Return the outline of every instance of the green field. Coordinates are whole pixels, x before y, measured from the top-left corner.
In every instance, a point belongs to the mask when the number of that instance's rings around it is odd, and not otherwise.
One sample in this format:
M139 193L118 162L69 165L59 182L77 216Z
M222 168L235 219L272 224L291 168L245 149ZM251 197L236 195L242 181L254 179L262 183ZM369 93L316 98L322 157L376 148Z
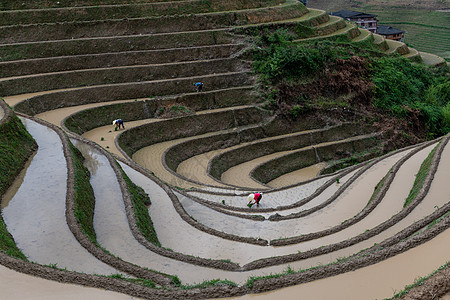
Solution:
M378 17L379 24L387 25L391 25L396 28L407 31L406 38L406 43L410 46L420 51L427 52L438 55L450 60L450 12L404 9L394 9L384 10L378 7L368 7L361 10L362 11L376 14Z

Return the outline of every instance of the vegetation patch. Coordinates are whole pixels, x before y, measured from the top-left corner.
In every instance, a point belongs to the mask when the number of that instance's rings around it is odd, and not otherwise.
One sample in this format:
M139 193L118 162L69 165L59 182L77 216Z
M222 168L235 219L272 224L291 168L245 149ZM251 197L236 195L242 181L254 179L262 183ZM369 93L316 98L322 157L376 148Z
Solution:
M421 65L414 65L409 61L396 56L386 56L382 53L375 51L366 43L340 43L326 40L306 43L293 43L293 35L285 30L279 30L268 35L255 39L255 49L253 53L255 71L259 74L262 88L267 102L265 107L292 121L302 116L304 112L321 108L338 109L342 111L353 111L366 118L361 120L386 133L387 140L383 152L417 143L449 132L450 108L450 84L447 76L448 66L437 69L429 69ZM347 121L346 116L342 115L339 121Z
M133 204L134 212L136 218L136 222L138 227L146 239L153 244L157 246L161 246L159 241L151 219L149 215L147 206L151 206L151 202L149 197L142 188L133 183L120 166L121 165L117 164L127 185L128 190Z
M74 185L75 193L74 199L75 205L75 216L84 234L85 234L90 238L92 242L96 243L96 236L93 224L94 211L95 207L95 198L93 189L90 183L90 172L83 164L85 159L79 150L69 141L69 147L72 155L75 175L75 181Z
M416 176L416 178L412 188L404 203L404 207L408 206L417 195L423 186L423 185L428 174L437 148L437 145L430 153L426 159L423 162Z
M0 123L0 196L4 195L7 190L14 181L16 177L20 172L27 161L27 160L37 148L36 142L26 130L24 126L17 116L14 115L10 117L6 116ZM0 251L17 258L27 260L24 254L18 249L12 236L8 231L3 219L0 214Z

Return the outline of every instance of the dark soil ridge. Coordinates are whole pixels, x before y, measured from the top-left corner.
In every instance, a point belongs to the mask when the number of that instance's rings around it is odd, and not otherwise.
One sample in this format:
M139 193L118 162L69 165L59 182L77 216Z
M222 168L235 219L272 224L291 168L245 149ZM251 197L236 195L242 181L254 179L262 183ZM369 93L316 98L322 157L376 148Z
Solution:
M98 68L128 66L150 64L156 62L163 63L213 59L228 57L244 47L242 44L225 44L221 45L216 45L187 47L164 49L117 52L113 52L97 54L87 54L45 58L35 58L16 61L0 62L0 78L56 72L69 71Z
M75 204L74 199L76 191L74 185L74 172L73 159L70 150L68 137L59 127L37 118L18 113L22 116L47 127L56 132L60 138L63 146L64 155L67 163L67 176L66 213L66 217L67 223L71 231L79 243L90 253L99 260L113 267L118 270L137 277L142 278L149 279L160 285L165 286L172 284L172 277L169 275L165 275L159 272L143 268L125 261L108 253L93 243L87 235L83 233L82 229L75 216ZM121 189L126 188L126 184L121 176L122 181L119 181Z
M35 0L31 2L20 3L14 0L3 0L1 4L1 10L19 10L46 9L66 7L77 7L99 5L118 5L126 3L130 3L141 4L150 3L161 2L161 0L134 0L130 1L120 0L101 0L95 1L95 5L91 0L62 0L58 2L43 0ZM174 2L177 1L185 1L183 0L170 0Z
M154 17L158 16L182 14L198 14L219 11L229 11L259 8L265 6L274 6L285 2L285 0L242 0L238 1L216 0L212 1L198 0L191 0L187 1L153 2L148 3L132 4L98 5L93 6L71 7L45 8L13 10L0 11L0 26L5 26L21 24L52 23L90 21L102 19L110 19Z
M57 23L22 25L3 26L0 35L0 43L12 43L38 41L42 41L88 37L103 37L123 35L135 35L153 33L163 33L225 28L248 24L263 23L299 17L307 13L308 10L298 2L291 1L278 6L244 10L229 12L223 12L187 15L179 15L129 19L117 19L90 21Z
M169 33L157 34L147 34L127 36L117 36L97 38L85 38L66 40L58 40L34 42L7 44L0 45L0 51L1 55L0 60L5 61L10 61L34 58L47 58L74 55L80 55L110 53L129 51L146 50L156 50L177 48L182 47L205 46L213 45L228 44L233 42L229 29L217 29L211 30Z
M137 225L132 202L119 168L115 163L115 160L120 161L137 171L150 178L162 188L166 192L173 203L175 208L183 220L192 226L202 231L215 236L235 241L244 242L260 245L268 242L258 239L241 237L224 233L207 227L191 218L183 209L176 196L168 186L155 177L144 168L131 161L121 158L110 153L95 143L80 136L72 137L93 147L107 157L110 162L111 166L117 174L117 178L123 188L122 192L127 215L131 230L137 241L151 251L166 257L193 264L213 268L232 271L237 271L239 266L234 263L202 258L171 251L153 244L146 240L140 231Z
M197 60L185 62L179 62L133 66L107 67L108 68L78 70L41 74L36 74L12 78L0 81L0 92L4 97L13 95L37 92L44 90L72 89L81 87L98 86L108 84L121 84L141 82L178 78L210 75L210 70L214 70L219 74L237 72L249 72L249 66L236 58L216 58L218 59Z
M357 236L341 242L310 250L305 252L283 256L268 258L255 261L243 266L246 270L251 270L263 266L270 266L280 264L280 262L286 263L328 253L348 247L378 234L397 223L409 214L422 200L427 194L438 167L441 155L450 138L450 134L449 134L443 138L441 143L438 146L432 161L430 169L422 187L416 196L408 206L392 217L368 231ZM444 215L447 211L440 210Z
M298 284L308 282L354 270L377 263L413 248L422 244L436 236L450 227L450 218L448 217L434 226L426 232L388 248L383 249L373 254L344 262L314 269L299 273L268 279L261 279L254 282L251 289L247 286L235 287L229 286L177 291L171 290L157 290L132 284L119 279L102 277L59 270L26 262L9 256L0 252L0 262L5 266L19 272L55 281L76 284L119 292L146 299L196 299L229 297L253 293L260 293Z
M211 74L202 76L186 77L172 79L156 80L145 82L123 83L77 88L62 91L52 92L26 99L18 103L14 106L14 110L29 115L35 115L47 111L65 107L127 99L131 99L146 98L150 95L157 96L180 94L193 89L192 83L201 81L212 90L220 89L224 86L231 87L237 87L245 85L252 85L253 78L251 78L247 72L231 72L233 73Z
M390 227L412 211L426 194L425 190L427 191L432 180L432 176L429 175L426 182L415 200L407 208L397 215L401 218L397 218L394 217L378 226L368 232L365 232L356 237L339 243L318 248L306 252L257 260L240 267L240 271L249 271L275 265L283 264L328 253L350 246L375 235ZM157 179L145 169L133 162L117 157L115 158L119 160L152 179L165 189L172 200L177 211L183 219L189 223L192 223L192 220L184 210L184 209L176 207L181 205L177 198L169 188L164 186L162 182ZM436 151L430 172L432 173L436 172L438 163L442 152L446 143L443 142L439 146L438 150ZM448 211L448 209L440 209L439 211L440 215L437 217L440 217ZM207 228L203 227L208 234L215 234ZM450 134L444 139L447 143L450 138ZM190 225L195 226L195 224Z
M298 236L280 239L272 240L269 243L274 246L282 246L295 244L315 239L335 233L347 228L355 224L363 219L368 215L380 204L391 185L397 173L402 165L415 154L421 150L432 144L432 142L427 142L412 151L407 155L394 164L394 165L377 185L383 185L379 190L374 190L374 191L366 206L363 210L350 219L341 224L328 229ZM305 211L306 215L319 210L322 205L318 205L319 209L315 207L310 210L313 212ZM297 218L303 217L303 214L295 214L296 219Z
M414 287L408 291L406 295L399 298L405 300L430 300L439 299L447 294L450 290L450 274L449 261L442 269L419 285Z
M233 145L235 140L244 141L249 141L249 139L262 138L279 135L281 132L286 134L286 126L290 128L289 132L293 133L306 130L316 129L324 135L329 132L321 130L321 126L326 128L329 124L329 120L323 120L325 112L328 118L330 111L324 110L312 116L312 121L307 117L298 122L286 124L282 118L271 118L263 127L249 128L245 131L241 131L237 132L237 137L235 133L222 135L221 134L204 137L177 144L166 150L163 156L163 163L168 171L174 175L184 180L200 186L218 187L191 179L185 177L179 174L174 171L177 162L193 156L193 152L187 148L193 148L195 153L201 151L203 152L216 149L218 147ZM224 183L209 174L208 176L222 185L226 185L236 190L243 191L251 191L251 189ZM241 159L249 154L242 150L237 156ZM198 141L204 141L200 144L207 144L201 148ZM313 122L315 124L313 128L310 127ZM271 188L267 186L267 191ZM316 115L320 115L319 119ZM190 189L194 191L197 189ZM225 195L227 193L220 193ZM340 120L337 124L341 123Z
M383 180L383 187L361 212L354 217L348 220L344 223L326 230L294 237L272 240L271 240L269 244L276 247L295 244L323 237L340 231L360 221L372 211L382 200L401 165L418 152L436 141L426 142L397 162L388 173L385 180ZM315 212L325 207L330 204L335 200L360 176L376 163L381 160L377 160L377 161L370 163L355 174L332 196L328 200L317 206L308 210L303 211L285 216L281 216L277 214L273 215L268 219L271 221L277 221L300 218ZM181 192L181 194L197 202L217 211L234 216L259 221L263 221L266 217L255 215L246 215L238 214L222 209L194 196L189 195Z
M180 162L195 155L220 148L233 146L243 142L249 142L253 140L259 145L258 139L274 137L273 138L281 134L297 134L301 135L300 131L311 130L316 130L318 135L326 135L330 129L333 130L342 124L322 130L321 125L326 126L326 122L320 122L316 119L311 120L306 118L293 124L288 124L290 129L286 132L286 125L283 120L271 117L262 124L255 126L236 130L235 132L218 133L210 136L197 138L187 141L178 143L165 150L162 159L162 161L166 169L175 176L192 183L201 186L219 187L188 178L177 173L176 169ZM208 177L222 185L226 185L236 190L245 191L250 191L251 189L224 183L219 180L209 172ZM286 137L285 140L292 140L289 147L293 147L291 144L295 144L295 137ZM246 151L241 151L237 156L241 159L247 155ZM208 165L208 170L211 170L211 161ZM273 145L272 141L262 142ZM311 126L312 121L315 125L312 129ZM308 140L312 140L311 136ZM248 161L248 158L243 159ZM247 146L250 147L255 144Z
M255 124L268 117L268 112L254 106L245 106L241 107L233 107L225 108L215 112L198 113L194 115L177 117L134 127L122 132L116 137L116 141L122 154L124 151L128 156L132 156L138 150L154 144L179 138L184 138L206 133L210 133L219 130L224 130L247 125ZM173 132L172 128L179 128L178 132Z
M225 171L241 163L266 155L272 154L276 152L298 149L312 145L332 140L337 140L363 133L367 133L370 128L362 128L357 124L350 122L317 128L306 129L299 131L291 132L289 136L277 137L277 136L289 134L289 132L272 135L276 132L268 132L267 137L273 139L258 140L251 144L247 145L218 154L211 158L208 167L208 173L213 177L220 181L221 177ZM266 127L270 126L269 123Z
M322 185L311 195L302 199L295 203L289 205L281 206L274 208L259 208L257 212L262 213L273 212L291 209L301 207L312 200L319 195L330 186L335 183L337 179L342 178L356 169L361 167L361 170L356 173L331 196L327 201L331 203L333 201L345 191L345 189L367 170L375 164L382 160L398 153L404 151L417 147L417 145L410 145L410 146L400 149L391 152L367 162L346 168L346 169L334 172L330 175L328 174L303 182L280 188L271 189L264 192L266 194L280 191L300 186L321 178L332 176L329 180ZM206 205L215 206L222 209L247 213L255 213L255 210L250 208L241 208L225 205L197 197L189 194L188 192L199 192L207 194L230 196L239 196L246 197L248 194L240 194L220 193L203 190L191 189L187 192L182 190L178 191L195 201ZM275 214L268 218L273 221L285 220L296 217L295 214L283 216Z
M257 182L266 184L271 181L283 175L320 162L331 161L351 157L353 153L360 153L364 151L368 151L373 148L382 144L379 140L383 135L382 131L373 133L360 135L344 138L346 139L335 140L331 142L324 142L322 145L318 144L301 149L295 150L291 153L279 156L256 166L250 172L250 177Z
M187 177L176 172L176 167L174 170L174 162L169 160L167 157L170 153L174 157L179 157L175 160L179 160L181 153L175 151L171 152L171 148L188 143L193 144L195 151L201 151L203 152L208 149L213 150L217 147L223 146L223 144L233 144L241 142L247 138L244 136L253 134L261 138L263 134L261 129L264 125L264 123L269 122L274 119L272 115L263 120L262 122L249 124L242 126L231 128L225 130L215 131L213 135L197 139L197 138L188 141L182 142L166 149L161 157L161 161L165 169L174 176L174 177L193 184L201 186L206 186L216 188L230 188L242 190L246 190L246 188L230 184L223 183L211 176L208 177L217 182L217 185L207 184ZM225 136L229 137L225 142L221 139ZM201 143L198 141L206 141L206 143ZM215 141L214 141L215 137L220 139ZM212 141L212 140L216 143L208 143ZM226 185L224 187L220 185ZM192 154L191 152L188 156Z
M171 105L184 106L194 112L198 111L236 106L249 105L257 100L254 94L254 86L242 86L233 88L209 91L198 93L188 93L171 96L161 96L143 100L104 105L79 111L64 118L61 126L66 130L81 135L88 131L101 126L109 125L113 119L117 117L117 112L121 112L120 117L127 122L157 117L159 109L167 110ZM228 99L237 99L236 102Z

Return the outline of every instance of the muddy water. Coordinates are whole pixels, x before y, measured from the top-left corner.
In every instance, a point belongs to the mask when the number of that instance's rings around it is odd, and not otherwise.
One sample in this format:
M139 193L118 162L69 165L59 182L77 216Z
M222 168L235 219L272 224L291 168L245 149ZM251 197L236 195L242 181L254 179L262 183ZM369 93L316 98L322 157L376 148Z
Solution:
M171 248L176 251L199 254L199 256L226 259L231 256L239 258L240 254L246 256L250 253L262 251L266 257L281 254L283 249L274 249L270 247L262 247L250 246L223 240L207 235L192 228L181 220L174 210L170 201L164 191L157 185L140 174L126 166L122 166L133 181L144 188L152 200L153 204L149 210L160 240L163 246ZM278 266L256 271L236 274L192 266L156 255L145 249L141 249L139 245L134 245L135 241L129 231L123 208L117 208L119 215L107 209L105 218L112 216L110 223L105 231L110 230L116 235L121 237L119 241L111 237L112 247L105 246L106 248L124 259L137 264L180 276L184 282L198 282L204 279L219 278L226 278L238 282L243 282L249 275L259 275L279 272L286 269L287 265ZM288 264L295 268L301 268L318 264L314 260ZM112 195L108 195L108 207L112 207L113 202L121 200L115 199L118 192L113 191ZM112 177L98 169L95 176L101 176L103 182ZM320 258L327 263L331 258L327 255ZM114 186L113 182L104 184L110 187ZM124 223L117 230L118 223ZM296 251L293 246L290 252ZM252 260L257 257L247 257ZM97 234L99 234L98 228L96 228Z
M374 211L361 221L350 227L334 234L310 241L302 243L299 247L302 251L342 241L359 234L366 230L374 227L397 213L402 209L404 201L412 187L417 172L421 163L427 156L434 145L423 150L409 159L399 171L397 176L394 181L391 188L386 195L381 204L376 207ZM237 235L250 236L257 236L269 240L293 236L298 226L304 226L303 218L276 222L255 222L250 220L242 219L221 214L205 208L198 204L184 198L183 204L188 213L196 219L208 226L218 230Z
M5 101L7 103L12 107L23 100L36 96L37 96L54 92L57 92L69 90L73 90L78 89L76 88L74 89L60 89L56 90L44 91L32 93L24 94L9 96L3 98Z
M263 197L260 204L260 208L274 208L281 206L289 205L297 202L309 196L330 179L330 177L324 177L305 184L296 186L288 189L272 192L263 193ZM336 192L340 186L346 182L356 171L354 171L340 179L340 183L335 183L324 190L321 194L299 208L280 211L279 214L284 215L300 211L301 210L308 209L321 203L326 200ZM228 207L229 206L246 208L248 203L247 196L249 194L237 195L231 196L207 194L198 192L188 192L188 194L203 199L215 202L221 204L223 199ZM274 213L261 213L255 208L253 213L270 216Z
M299 295L305 299L313 299L322 300L334 299L338 300L381 299L392 297L395 292L403 290L405 286L414 282L417 278L428 275L449 260L448 249L448 242L450 239L450 228L433 239L404 253L398 255L373 265L354 271L327 278L258 295L254 294L241 297L238 299L299 299Z
M26 173L28 168L37 152L37 150L28 160L25 164L23 168L12 184L3 196L1 200L1 208L3 209L6 207L17 192L22 184Z
M320 211L300 219L301 223L297 220L289 220L283 222L270 232L279 236L289 236L318 231L340 224L343 220L352 217L365 206L373 190L369 183L374 181L375 177L379 178L376 182L383 177L393 164L408 151L406 151L389 157L373 167L367 172L367 177L363 176L364 181L360 180L358 184L349 189L352 193L347 192L349 195L340 198L330 205ZM301 245L297 245L279 248L275 249L271 247L260 247L224 241L219 241L221 251L228 254L228 258L235 262L244 263L260 258L278 255L294 253L301 249L305 250ZM217 254L213 257L211 257L211 252L203 248L198 250L198 252L186 252L196 250L194 245L198 243L198 239L190 238L185 237L193 237L195 232L190 234L180 235L176 238L168 242L171 246L166 246L177 251L197 256L214 258L219 258ZM233 220L223 225L225 227L232 228L239 231L241 236L264 237L265 231L261 235L256 226L264 227L269 222L254 222L258 225L249 226L245 226L246 220L239 220L233 217L228 218L224 216L224 220ZM209 214L211 215L210 224L214 223L215 215L212 211L204 210L208 211L201 216L202 220L207 219ZM181 201L189 211L189 205L193 206L198 205L181 197ZM361 195L361 190L358 188L362 185L365 189L369 189L368 195ZM209 241L209 245L212 247L214 242ZM356 197L356 200L364 199L364 201L354 201ZM222 218L217 223L223 223ZM197 207L197 212L202 208ZM323 218L324 214L328 217Z
M142 166L153 172L157 177L174 186L178 186L184 188L191 188L189 187L201 188L202 186L185 180L173 174L166 169L162 162L162 156L167 149L179 143L194 139L215 135L221 133L228 132L228 130L213 132L191 137L183 138L169 141L155 144L141 149L134 154L132 159ZM182 170L182 174L191 179L202 183L209 184L220 187L229 187L203 175L201 167L195 168L195 171L189 167L188 173Z
M197 181L215 185L219 185L215 180L211 181L211 177L209 175L207 170L209 161L216 156L222 153L236 149L248 145L252 144L254 142L248 142L226 148L210 151L190 158L180 163L177 169L177 173L181 174L183 176ZM288 134L272 137L260 139L257 141L260 142L267 141L281 138L291 136L307 134L318 130L308 130L300 133ZM267 187L256 182L252 181L252 184L248 187L259 189L263 189L267 188ZM240 184L237 186L245 186Z
M111 119L111 125L103 126L96 128L85 133L82 136L90 140L95 142L110 152L122 157L124 156L121 153L117 148L114 141L117 135L124 131L122 129L115 131L115 127L112 123ZM132 128L140 125L149 123L157 121L156 119L146 119L140 120L127 122L125 119L124 121L125 130L126 129Z
M17 272L0 265L0 276L2 279L0 282L0 288L2 292L2 298L7 299L35 299L58 300L63 299L68 300L87 299L110 300L115 300L138 299L133 297L119 293L100 289L85 287L73 284L66 284L40 278Z
M222 271L193 266L161 256L150 251L136 241L129 228L121 193L117 180L106 158L95 150L78 142L74 142L89 162L86 167L96 166L92 171L91 183L94 189L96 200L94 223L97 239L101 246L120 258L138 265L170 274L177 274L184 283L198 283L204 280L213 278L226 277ZM181 231L186 224L180 224L172 222L173 208L169 199L160 187L137 172L122 164L123 168L134 182L142 186L149 195L153 203L152 208L156 207L160 201L170 204L166 212L157 211L161 218L157 218L152 214L153 221L159 237L161 238L161 228L173 231ZM243 282L242 274L236 274L236 279Z
M9 231L13 236L18 246L29 260L42 264L55 264L61 268L87 273L110 275L118 272L98 261L82 247L78 243L67 226L65 215L65 211L67 170L61 142L57 134L46 127L28 120L23 120L27 129L38 143L39 149L26 171L22 184L2 213Z
M63 119L70 115L86 109L107 105L118 103L124 103L133 101L135 100L126 100L128 101L120 100L116 101L97 103L93 103L85 105L75 106L62 108L53 110L38 114L35 116L55 125L60 126Z
M222 174L221 179L224 183L240 186L250 187L253 188L253 187L257 188L261 184L253 179L250 175L251 171L256 167L270 160L292 153L313 148L314 147L321 147L334 144L339 141L335 141L331 142L326 142L313 145L294 150L284 151L277 152L248 161L230 168ZM359 137L351 137L353 138L344 139L339 142L354 140Z
M285 174L267 183L267 185L274 188L278 188L290 185L297 183L315 178L321 170L325 168L328 164L323 162L304 168Z
M440 300L450 300L450 292L447 293L447 294L440 298Z
M174 210L171 202L164 190L152 181L141 174L133 170L125 165L121 164L131 179L148 193L152 201L152 205L149 210L153 222L159 239L162 245L182 253L196 253L203 257L209 257L221 259L227 259L231 257L238 257L247 253L265 250L269 253L275 254L269 247L260 247L247 245L224 240L209 235L195 229L183 221ZM280 272L286 269L288 265L283 265L250 272L228 272L194 266L172 260L147 252L143 258L138 258L137 247L131 246L130 249L124 249L122 258L126 257L134 260L129 261L142 262L144 267L148 265L158 270L172 274L176 274L181 278L183 282L199 282L205 279L221 278L225 278L242 284L250 276L263 275L267 275L274 272ZM122 238L127 235L120 233ZM118 222L119 218L113 221Z
M223 150L219 149L219 150L210 151L206 153L192 157L180 163L177 169L177 173L187 178L203 183L218 186L227 186L215 180L208 175L207 171L208 165L211 159L215 156L221 153ZM265 188L263 185L261 188Z

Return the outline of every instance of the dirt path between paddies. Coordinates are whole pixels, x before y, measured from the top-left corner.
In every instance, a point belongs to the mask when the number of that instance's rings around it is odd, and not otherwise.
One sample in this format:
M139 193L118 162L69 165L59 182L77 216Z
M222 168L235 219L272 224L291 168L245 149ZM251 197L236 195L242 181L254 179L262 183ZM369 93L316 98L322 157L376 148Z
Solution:
M3 109L4 108L0 107L0 121L4 116L5 114Z
M208 173L208 165L211 159L220 154L229 151L252 144L281 138L286 137L305 134L318 131L320 130L305 130L307 131L298 132L276 136L269 137L257 140L257 141L241 143L237 145L222 149L218 149L194 156L180 163L177 169L177 173L178 173L185 177L190 178L197 178L201 182L211 182L211 178ZM230 184L242 187L246 187L256 189L267 189L267 187L253 180L250 181L237 183L237 181ZM231 183L221 180L225 183ZM218 182L213 180L217 185Z
M70 89L60 89L45 91L38 92L32 93L22 94L4 97L3 98L8 105L12 107L18 103L24 100L32 97L46 94L55 92L59 92L71 90L82 89L80 88L72 88Z
M8 230L14 238L18 246L29 260L44 265L54 264L60 268L91 274L100 274L107 275L119 273L116 270L99 261L80 245L75 238L67 225L65 211L67 171L65 159L60 138L53 130L29 120L23 119L26 128L37 142L39 147L37 152L26 171L21 185L6 207L1 210Z
M133 154L132 159L140 165L151 171L160 179L174 186L185 188L202 188L202 185L186 180L169 171L162 162L164 152L171 147L182 142L209 136L230 132L234 130L238 130L238 128L233 128L220 131L211 132L204 134L178 139L168 141L151 145L143 148ZM198 169L195 169L200 173L183 174L196 181L208 185L225 188L232 188L226 184L222 184L207 176L202 176L202 172ZM196 115L208 114L218 112L230 110L235 110L248 107L250 107L246 105L242 106L238 106L207 110L196 112ZM200 178L203 180L196 180Z
M317 164L288 173L281 176L267 183L268 186L276 188L287 186L314 178L318 175L321 170L325 168L328 164L324 162Z
M448 229L431 240L404 253L395 256L370 266L335 276L278 290L269 293L246 295L242 297L233 299L283 299L290 300L302 298L306 299L325 300L333 299L338 300L383 299L393 296L394 293L404 289L406 285L412 284L417 278L425 276L431 273L449 260L448 243L450 239L450 229Z
M400 211L403 207L404 200L407 196L414 183L415 176L421 164L435 145L426 148L415 155L404 164L400 169L384 199L369 215L359 222L339 232L310 241L304 242L300 245L296 246L296 249L304 251L324 245L336 243L357 235L381 223ZM269 240L298 235L299 228L308 226L308 218L301 218L276 222L257 222L250 220L228 216L209 209L205 208L198 204L190 204L186 209L190 215L203 224L217 230L236 235L251 236L258 236L264 239ZM321 226L316 225L321 223L324 215L333 214L333 216L326 218L335 218L339 216L345 208L341 211L328 212L327 206L314 215L315 217L311 218L310 226L312 230L319 231ZM367 202L366 196L357 191L353 194L351 186L348 194L355 198L360 198ZM364 182L358 183L364 185Z
M55 125L61 127L63 119L72 114L91 108L119 103L123 103L130 102L138 100L144 100L142 99L133 99L131 100L120 100L107 102L95 103L77 106L66 107L45 112L35 115L35 117L39 118ZM115 126L110 126L111 129ZM112 122L114 120L111 120L111 124Z
M81 286L72 284L66 284L40 278L17 272L0 265L0 286L1 294L3 299L11 299L60 300L62 299L67 300L92 299L101 300L123 300L138 299L127 295L105 290Z
M293 150L285 151L278 152L263 156L257 158L232 167L227 170L222 174L221 179L224 183L242 186L251 187L257 184L256 188L260 187L260 183L254 180L250 175L253 169L262 164L268 162L268 161L288 154L304 150L331 145L335 143L343 142L353 140L359 136L341 140L321 143Z

